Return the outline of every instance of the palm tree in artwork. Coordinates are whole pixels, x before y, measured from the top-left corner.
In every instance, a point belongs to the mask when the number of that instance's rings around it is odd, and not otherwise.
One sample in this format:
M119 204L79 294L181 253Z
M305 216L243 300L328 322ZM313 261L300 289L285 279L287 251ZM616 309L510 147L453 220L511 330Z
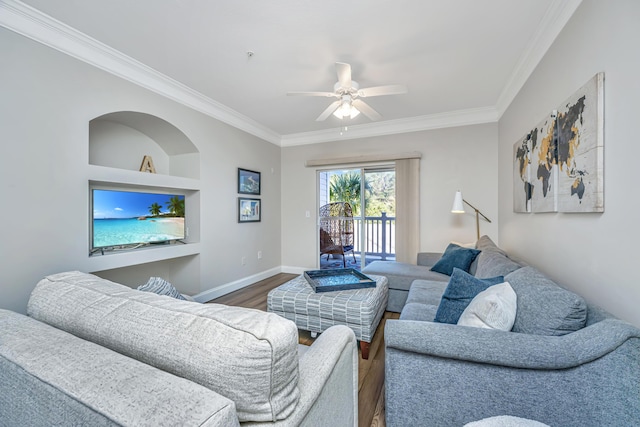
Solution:
M148 208L152 216L156 216L160 215L162 207L161 205L155 202Z
M184 199L182 199L178 196L172 196L168 202L167 201L167 206L171 213L176 216L180 217L184 217L185 213L185 208Z

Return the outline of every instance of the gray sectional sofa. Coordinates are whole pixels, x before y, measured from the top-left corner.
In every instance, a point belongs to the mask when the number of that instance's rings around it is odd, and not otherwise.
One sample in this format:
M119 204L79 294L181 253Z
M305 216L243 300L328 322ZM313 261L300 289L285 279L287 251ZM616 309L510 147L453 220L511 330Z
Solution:
M309 347L299 345L297 328L294 323L271 313L223 305L195 303L135 290L86 273L70 272L49 276L38 283L28 302L28 316L0 309L0 426L88 425L95 426L123 425L128 426L318 426L323 425L352 427L357 425L358 360L355 336L349 328L340 325L328 329Z
M446 281L417 279L411 282L405 304L398 320L388 320L385 327L386 365L386 420L389 427L416 425L435 426L459 426L482 419L503 415L535 420L551 426L625 426L640 425L640 330L585 301L579 296L560 287L531 266L524 266L512 260L487 237L483 236L476 245L481 251L474 270L477 277L503 276L517 294L517 311L513 329L509 332L432 322L447 285Z

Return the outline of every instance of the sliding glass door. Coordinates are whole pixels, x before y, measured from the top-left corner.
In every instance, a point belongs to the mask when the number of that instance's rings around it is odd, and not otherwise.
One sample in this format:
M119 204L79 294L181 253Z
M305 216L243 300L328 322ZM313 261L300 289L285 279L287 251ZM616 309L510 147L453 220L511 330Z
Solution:
M331 268L353 268L360 269L374 260L395 260L395 170L393 166L380 166L364 168L349 168L318 171L318 207L319 267L324 269Z

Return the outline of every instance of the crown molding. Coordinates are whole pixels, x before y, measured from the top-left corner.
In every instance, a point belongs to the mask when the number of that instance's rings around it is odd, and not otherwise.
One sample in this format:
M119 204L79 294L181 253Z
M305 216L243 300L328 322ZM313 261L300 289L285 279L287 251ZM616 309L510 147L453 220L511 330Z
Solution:
M498 111L493 107L482 107L473 109L463 110L409 118L385 121L362 125L348 126L348 130L344 131L342 127L314 132L307 132L283 135L281 143L282 147L312 144L333 141L348 140L387 135L454 127L497 122L498 118Z
M538 29L516 65L495 106L472 109L352 126L346 132L336 128L319 131L281 135L263 125L163 74L18 0L0 0L0 26L8 29L61 52L193 109L243 131L279 146L292 146L379 136L485 123L497 122L516 96L562 29L583 0L554 0L547 10Z
M8 29L75 58L191 108L269 142L279 145L281 136L268 128L241 114L164 75L136 60L43 13L36 9L17 0L1 0L0 5L0 25Z
M520 57L508 81L500 95L497 102L496 108L498 112L498 119L502 116L508 107L515 98L542 59L557 37L583 0L554 0L550 5L542 19L541 22L532 38Z

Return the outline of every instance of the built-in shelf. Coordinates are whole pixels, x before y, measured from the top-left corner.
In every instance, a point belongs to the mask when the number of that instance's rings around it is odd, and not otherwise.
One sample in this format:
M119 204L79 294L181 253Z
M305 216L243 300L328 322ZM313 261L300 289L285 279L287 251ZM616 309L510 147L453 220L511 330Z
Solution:
M155 246L153 245L143 248L132 250L116 252L107 252L103 255L98 254L88 257L87 266L87 271L92 272L112 269L142 264L188 256L198 255L200 252L200 243L189 243L185 244L175 243L170 245Z
M89 188L137 190L185 195L185 208L186 244L176 243L164 245L152 245L136 249L107 252L86 257L86 271L92 272L110 270L183 257L195 256L200 253L200 154L193 142L178 128L161 118L144 113L128 111L121 111L103 115L92 120L89 124L89 156L87 170ZM140 172L141 161L151 159L155 173Z
M170 189L181 189L185 190L196 191L200 189L200 180L169 175L155 174L95 165L88 165L89 171L88 170L89 181L94 183L111 184L115 184L120 186L127 185L152 187Z

